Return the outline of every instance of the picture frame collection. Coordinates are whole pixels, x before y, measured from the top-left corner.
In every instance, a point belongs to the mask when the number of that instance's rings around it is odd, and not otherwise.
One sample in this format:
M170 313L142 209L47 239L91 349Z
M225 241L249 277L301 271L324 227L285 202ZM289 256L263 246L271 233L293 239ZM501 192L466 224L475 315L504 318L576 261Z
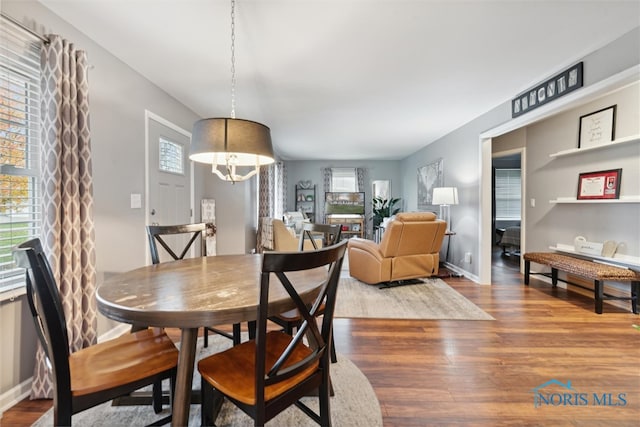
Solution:
M533 87L513 98L511 103L512 119L533 110L551 101L567 94L583 86L583 62L579 62L545 81Z

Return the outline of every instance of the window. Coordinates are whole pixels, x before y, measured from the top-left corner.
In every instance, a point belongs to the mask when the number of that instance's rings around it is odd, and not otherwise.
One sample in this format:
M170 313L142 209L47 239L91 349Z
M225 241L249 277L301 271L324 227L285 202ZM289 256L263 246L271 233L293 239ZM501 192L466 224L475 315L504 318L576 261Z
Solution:
M495 192L496 214L496 220L521 220L521 169L495 169Z
M159 140L159 156L160 162L159 167L160 171L184 175L184 164L183 147L179 144L160 137Z
M24 282L24 271L15 267L11 251L14 246L28 239L39 235L40 219L39 174L40 122L40 40L1 16L0 38L3 42L0 46L0 293L22 286Z
M332 168L331 185L331 192L358 192L357 183L357 176L355 168Z

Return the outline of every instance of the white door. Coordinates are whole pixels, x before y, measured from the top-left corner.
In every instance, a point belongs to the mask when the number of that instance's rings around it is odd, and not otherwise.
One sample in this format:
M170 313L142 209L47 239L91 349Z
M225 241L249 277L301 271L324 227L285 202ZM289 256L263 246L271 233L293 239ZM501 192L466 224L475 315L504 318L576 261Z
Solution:
M170 225L191 223L193 217L192 172L191 163L188 158L190 139L190 133L166 120L147 111L146 117L147 133L147 167L146 171L147 191L147 224ZM167 238L167 242L171 245L187 244L188 238L174 239ZM161 262L172 259L159 248Z

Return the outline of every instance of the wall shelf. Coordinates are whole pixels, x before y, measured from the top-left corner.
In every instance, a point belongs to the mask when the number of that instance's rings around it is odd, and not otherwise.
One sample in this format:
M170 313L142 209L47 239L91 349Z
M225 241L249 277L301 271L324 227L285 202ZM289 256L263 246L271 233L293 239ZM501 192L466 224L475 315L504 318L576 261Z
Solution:
M553 153L548 156L554 158L568 156L582 153L592 151L609 148L630 143L636 143L640 142L640 135L633 135L626 137L617 139L609 143L585 148L574 148Z
M299 185L296 185L295 190L295 210L303 213L309 218L311 222L315 222L316 192L316 184L308 187L303 187Z
M559 243L555 246L550 246L549 248L555 251L579 256L599 262L607 264L612 264L617 266L640 267L640 257L618 254L614 254L614 257L608 257L586 254L576 251L574 246Z
M628 203L640 203L640 195L635 195L633 196L624 196L618 199L599 199L579 200L576 198L564 197L560 197L556 199L548 201L552 204L605 204Z
M617 199L599 199L583 200L579 200L574 197L559 197L553 200L549 200L549 203L555 204L570 203L588 203L592 204L615 203L640 203L640 196L624 196Z

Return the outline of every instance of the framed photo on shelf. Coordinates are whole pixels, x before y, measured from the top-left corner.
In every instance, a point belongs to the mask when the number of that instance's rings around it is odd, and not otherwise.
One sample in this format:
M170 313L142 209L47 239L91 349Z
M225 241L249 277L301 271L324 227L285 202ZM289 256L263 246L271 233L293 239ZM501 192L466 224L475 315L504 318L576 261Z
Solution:
M611 106L580 117L579 135L578 148L587 148L611 143L614 139L615 135L615 123L616 105Z
M620 184L622 169L615 169L611 170L584 173L580 173L579 177L577 197L578 200L619 199Z

